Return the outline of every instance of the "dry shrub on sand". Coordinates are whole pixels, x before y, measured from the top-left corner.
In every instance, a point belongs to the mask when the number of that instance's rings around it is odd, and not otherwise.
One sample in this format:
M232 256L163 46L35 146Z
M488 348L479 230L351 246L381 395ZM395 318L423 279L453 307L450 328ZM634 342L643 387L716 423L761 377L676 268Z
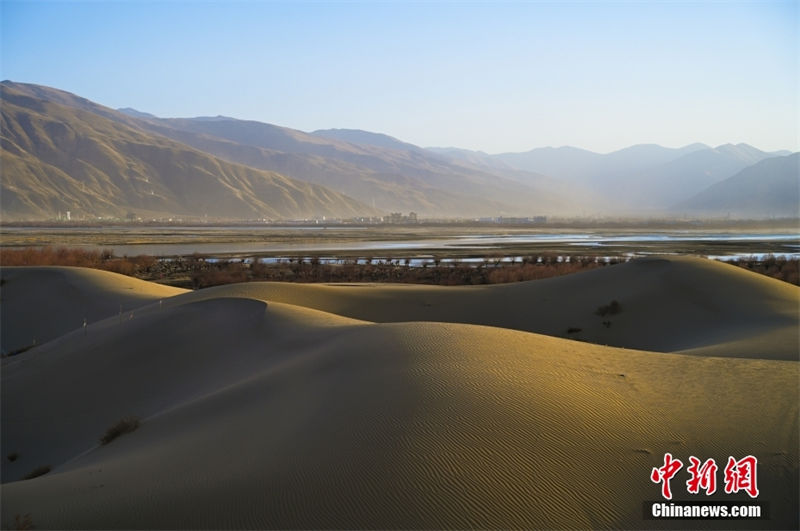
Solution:
M46 474L51 470L51 465L44 465L36 468L22 478L24 480L32 479Z
M616 300L612 300L609 304L599 306L595 312L596 315L603 317L607 315L614 315L618 314L622 311L622 307L620 303Z
M121 419L116 423L107 429L106 433L101 437L100 441L102 445L106 445L122 435L128 433L135 431L140 426L140 418L133 416L125 417Z

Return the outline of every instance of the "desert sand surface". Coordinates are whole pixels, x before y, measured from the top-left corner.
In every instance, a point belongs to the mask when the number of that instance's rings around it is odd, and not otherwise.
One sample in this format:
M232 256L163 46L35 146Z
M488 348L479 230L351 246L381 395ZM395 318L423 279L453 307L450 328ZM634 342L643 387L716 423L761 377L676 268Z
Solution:
M260 283L227 285L194 292L189 297L249 296L317 309L335 314L376 322L432 321L477 324L538 333L612 346L661 352L687 351L695 354L712 353L717 356L796 360L799 356L800 288L726 264L699 258L677 257L649 258L578 274L520 283L455 287L372 284L316 284ZM620 303L622 311L617 315L597 316L596 309L615 300ZM569 328L581 330L567 334ZM747 341L756 337L761 338L756 342Z
M68 267L48 266L44 267L3 267L0 275L2 279L0 309L3 313L0 323L0 347L4 354L36 344L41 344L82 326L85 317L89 324L148 303L177 295L186 291L104 271Z
M14 528L16 515L27 516L37 529L256 528L798 528L800 377L797 358L799 288L705 260L670 258L644 261L548 280L483 288L438 288L418 286L322 286L252 283L169 295L159 286L131 285L140 303L120 319L116 308L84 329L57 312L39 324L35 312L19 313L26 299L5 297L18 280L35 292L37 274L46 278L52 268L4 269L0 317L30 327L66 332L19 355L6 358L2 367L2 526ZM690 455L723 463L729 457L758 456L759 501L769 502L770 519L748 521L664 521L643 519L643 502L660 500L660 488L648 477L667 451L687 463ZM99 307L130 279L107 273L63 268L61 280ZM142 418L141 427L104 446L98 442L108 427L129 414ZM601 318L593 311L612 300L621 302L622 313ZM686 493L683 470L672 482L675 499L698 499ZM47 475L25 481L20 478L43 464L53 468ZM747 495L718 492L709 499L747 501ZM579 341L564 338L566 327L585 327Z

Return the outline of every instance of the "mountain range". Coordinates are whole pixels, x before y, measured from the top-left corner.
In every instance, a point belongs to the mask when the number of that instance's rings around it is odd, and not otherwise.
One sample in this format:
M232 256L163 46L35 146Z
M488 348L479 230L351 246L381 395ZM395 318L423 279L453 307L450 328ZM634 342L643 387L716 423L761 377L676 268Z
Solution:
M798 157L787 152L764 152L745 144L711 147L697 143L676 149L642 144L604 155L572 147L540 148L523 153L489 154L455 148L422 148L383 134L347 129L320 130L309 133L265 123L226 117L162 118L130 108L115 110L55 88L5 81L0 84L0 155L3 159L0 216L5 220L51 219L69 210L74 218L141 216L228 219L271 219L346 218L383 215L391 211L416 212L422 217L445 217L619 215L689 215L751 217L797 216Z
M703 191L709 187L766 158L791 154L787 151L767 153L746 144L728 144L712 148L703 144L693 144L677 149L672 149L654 145L637 145L604 155L569 147L536 149L525 153L509 153L498 155L497 159L519 169L561 176L586 187L603 197L621 202L625 205L636 205L640 208L665 210Z
M761 217L765 211L777 217L800 218L800 185L798 185L798 172L800 168L800 153L795 153L790 155L768 158L744 169L733 176L716 183L689 199L678 204L675 208L702 215L715 215L735 212L738 216L751 217Z
M162 136L151 135L123 119L124 115L61 92L41 87L4 83L0 87L2 98L0 113L2 172L2 194L0 198L3 219L52 219L60 212L71 212L73 218L108 217L124 218L129 213L150 216L176 216L242 219L326 216L345 217L377 213L375 209L328 188L288 178L279 174L225 161Z

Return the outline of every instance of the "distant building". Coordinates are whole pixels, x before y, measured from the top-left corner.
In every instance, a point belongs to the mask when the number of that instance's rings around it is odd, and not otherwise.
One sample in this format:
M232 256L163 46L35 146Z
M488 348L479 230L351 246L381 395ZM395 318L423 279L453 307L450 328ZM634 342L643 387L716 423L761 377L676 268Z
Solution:
M547 216L536 216L532 217L501 217L497 218L497 223L502 224L545 224L547 220Z
M388 224L414 224L418 223L418 218L416 212L410 212L408 216L404 216L401 212L393 212L388 215L383 217L383 223Z

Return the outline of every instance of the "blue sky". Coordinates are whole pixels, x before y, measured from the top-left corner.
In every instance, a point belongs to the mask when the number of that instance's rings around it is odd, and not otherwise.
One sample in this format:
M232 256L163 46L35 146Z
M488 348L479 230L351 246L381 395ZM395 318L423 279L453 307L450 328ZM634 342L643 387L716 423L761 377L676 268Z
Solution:
M800 52L798 2L357 2L175 1L15 2L2 0L2 78L47 85L73 92L110 107L131 107L165 117L223 115L272 123L308 131L323 128L354 128L382 132L421 146L453 146L493 153L567 144L606 153L635 143L655 143L675 147L698 141L713 145L746 142L766 150L799 150L798 57Z

